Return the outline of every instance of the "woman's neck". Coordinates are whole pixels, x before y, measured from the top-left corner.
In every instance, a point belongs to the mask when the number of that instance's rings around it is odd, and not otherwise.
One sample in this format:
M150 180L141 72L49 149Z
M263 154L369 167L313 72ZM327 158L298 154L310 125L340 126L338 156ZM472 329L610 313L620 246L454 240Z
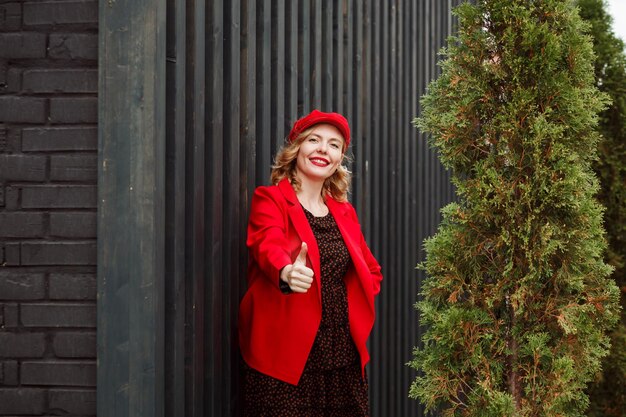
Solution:
M299 201L307 210L317 216L322 216L328 213L328 209L325 204L324 200L322 196L323 182L317 182L307 181L307 179L299 178L300 182L300 190L296 193Z

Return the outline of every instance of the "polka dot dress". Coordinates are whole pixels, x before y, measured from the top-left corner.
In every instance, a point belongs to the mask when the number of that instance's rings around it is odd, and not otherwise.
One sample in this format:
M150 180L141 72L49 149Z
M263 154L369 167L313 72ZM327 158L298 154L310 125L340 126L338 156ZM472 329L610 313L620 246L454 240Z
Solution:
M316 217L305 209L305 213L313 231L320 251L322 299L322 319L316 338L299 384L295 386L273 378L250 368L246 368L244 415L250 417L360 417L369 415L368 390L367 380L362 378L359 355L350 334L348 315L347 293L343 278L351 262L349 254L335 221L330 213L322 217Z

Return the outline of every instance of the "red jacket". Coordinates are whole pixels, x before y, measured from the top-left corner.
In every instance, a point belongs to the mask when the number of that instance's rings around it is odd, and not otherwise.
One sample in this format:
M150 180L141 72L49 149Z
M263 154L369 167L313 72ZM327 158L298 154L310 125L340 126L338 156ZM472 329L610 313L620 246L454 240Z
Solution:
M301 376L316 336L321 319L320 265L319 249L305 214L289 181L284 179L276 186L257 187L253 196L249 221L247 243L250 253L250 260L248 272L248 289L240 305L239 320L239 337L243 358L250 367L280 380L296 385ZM353 262L345 276L347 290L349 321L351 334L360 355L362 367L369 361L366 341L371 331L375 318L374 297L379 291L382 278L380 267L366 244L354 209L350 203L340 203L328 196L326 203L338 226ZM314 271L314 281L307 293L283 294L279 288L279 271L288 264L292 264L300 250L302 241L308 244L307 266Z

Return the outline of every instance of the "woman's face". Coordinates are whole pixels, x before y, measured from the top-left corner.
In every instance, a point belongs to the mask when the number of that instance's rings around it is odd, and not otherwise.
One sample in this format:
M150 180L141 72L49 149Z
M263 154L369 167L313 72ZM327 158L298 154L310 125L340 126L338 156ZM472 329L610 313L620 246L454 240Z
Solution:
M323 181L327 178L333 175L343 158L344 139L339 130L331 124L319 124L314 127L312 132L306 137L300 146L297 157L296 168L299 176L304 176L313 181Z

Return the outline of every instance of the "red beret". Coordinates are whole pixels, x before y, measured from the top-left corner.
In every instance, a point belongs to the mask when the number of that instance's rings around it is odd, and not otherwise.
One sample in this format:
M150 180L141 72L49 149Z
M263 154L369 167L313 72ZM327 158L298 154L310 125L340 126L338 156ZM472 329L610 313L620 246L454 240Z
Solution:
M289 141L292 142L297 138L300 133L316 124L325 123L335 126L341 133L346 143L346 148L350 142L350 130L348 122L345 117L338 113L328 113L322 112L316 109L307 115L297 120L294 124L288 136Z

